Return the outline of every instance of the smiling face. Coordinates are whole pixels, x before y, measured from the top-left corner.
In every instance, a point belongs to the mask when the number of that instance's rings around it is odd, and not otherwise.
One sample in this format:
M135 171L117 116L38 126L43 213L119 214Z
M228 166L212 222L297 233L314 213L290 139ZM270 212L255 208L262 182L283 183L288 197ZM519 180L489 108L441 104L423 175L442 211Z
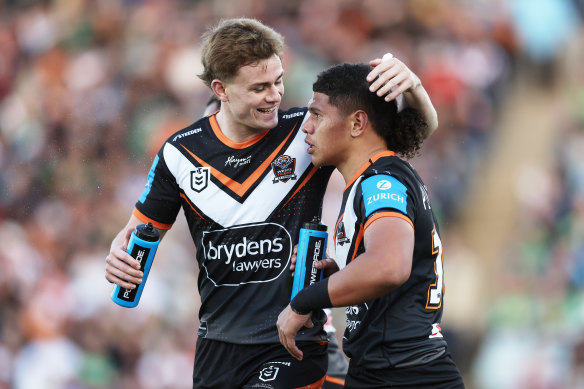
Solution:
M345 155L349 148L351 140L350 125L349 116L344 117L341 113L338 108L330 104L328 96L321 93L315 92L309 104L308 108L311 114L302 127L302 131L307 134L305 141L309 146L307 151L311 156L312 163L317 166L327 166L331 165L338 166L341 162L345 160Z
M232 126L241 132L252 133L257 133L276 126L278 122L278 110L284 91L282 62L276 54L267 59L239 68L234 79L227 82L223 81L216 81L222 83L223 95L219 96L224 103L222 107L227 115Z

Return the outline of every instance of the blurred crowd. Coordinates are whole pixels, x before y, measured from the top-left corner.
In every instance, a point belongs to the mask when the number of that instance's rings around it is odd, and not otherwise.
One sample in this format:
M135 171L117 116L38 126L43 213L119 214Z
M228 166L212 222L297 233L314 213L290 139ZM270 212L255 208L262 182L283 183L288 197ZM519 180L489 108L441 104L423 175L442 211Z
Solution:
M112 239L126 221L144 186L153 155L167 136L200 118L210 92L200 80L200 34L223 17L255 17L284 34L288 46L284 58L286 92L283 108L306 105L316 73L336 62L365 62L390 51L418 74L438 110L440 127L412 162L425 180L448 243L448 231L457 224L469 188L489 151L505 96L518 72L529 70L542 88L552 83L557 59L574 35L582 38L582 0L537 0L538 8L531 1L393 0L214 0L0 0L0 301L0 389L190 388L198 305L194 249L181 218L161 244L139 307L132 309L118 308L109 298L112 287L104 278L105 259ZM486 326L491 335L507 341L505 328L543 327L565 338L545 340L552 359L571 355L574 373L584 377L584 338L580 334L584 320L584 76L581 65L572 70L578 78L569 93L574 103L557 118L559 136L552 170L532 172L542 187L537 200L523 199L521 229L526 236L508 248L511 273L498 286L510 293L495 306ZM470 324L453 322L451 333L454 353L470 388L504 388L488 381L490 342L469 349L455 331ZM500 311L513 309L512 304L534 304L533 316L511 320ZM551 377L535 378L526 388L560 388L562 381L555 369ZM468 327L478 343L484 336ZM581 343L569 347L570 334ZM534 305L542 299L548 304L537 310Z

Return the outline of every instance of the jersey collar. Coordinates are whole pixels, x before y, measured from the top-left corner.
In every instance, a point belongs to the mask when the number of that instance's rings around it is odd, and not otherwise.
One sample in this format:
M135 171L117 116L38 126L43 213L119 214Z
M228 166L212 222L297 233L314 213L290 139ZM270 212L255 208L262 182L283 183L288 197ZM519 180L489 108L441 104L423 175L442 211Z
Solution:
M383 157L395 156L397 154L394 152L389 150L385 150L376 154L372 157L365 163L364 163L354 176L351 179L347 184L344 190L344 191L352 185L359 176L370 166L379 159Z

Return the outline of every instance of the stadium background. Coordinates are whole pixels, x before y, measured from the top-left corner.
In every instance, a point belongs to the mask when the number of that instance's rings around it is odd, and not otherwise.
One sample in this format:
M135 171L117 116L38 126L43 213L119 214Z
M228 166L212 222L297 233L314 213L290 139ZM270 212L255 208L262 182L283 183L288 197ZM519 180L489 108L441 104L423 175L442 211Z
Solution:
M332 62L362 62L391 50L419 75L439 112L440 127L413 162L428 185L434 209L438 212L444 241L447 293L442 327L470 389L584 388L584 65L583 0L297 0L184 1L148 0L74 0L34 1L0 0L0 389L189 388L197 322L196 272L192 246L181 218L162 243L139 308L121 309L108 300L111 287L104 278L104 261L112 238L124 223L143 186L154 153L167 135L199 118L210 93L196 76L200 71L199 34L222 17L255 16L284 34L287 42L284 108L306 105L314 76ZM338 196L329 196L326 215L335 215ZM336 327L343 332L343 310L335 310Z

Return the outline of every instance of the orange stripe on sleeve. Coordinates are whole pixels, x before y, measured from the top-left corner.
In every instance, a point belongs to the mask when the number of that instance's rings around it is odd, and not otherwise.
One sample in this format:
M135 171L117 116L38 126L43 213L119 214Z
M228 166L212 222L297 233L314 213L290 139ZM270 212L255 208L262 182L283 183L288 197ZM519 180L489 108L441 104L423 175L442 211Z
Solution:
M134 216L135 216L143 222L145 223L149 222L153 223L151 224L158 229L163 230L169 230L172 226L172 224L166 224L158 222L150 218L149 218L139 211L138 209L134 208L133 212L132 212Z
M364 228L367 229L370 224L374 221L380 218L385 217L396 217L404 220L408 222L414 230L415 231L413 223L408 217L400 213L394 212L380 212L375 214L370 218L367 221Z

